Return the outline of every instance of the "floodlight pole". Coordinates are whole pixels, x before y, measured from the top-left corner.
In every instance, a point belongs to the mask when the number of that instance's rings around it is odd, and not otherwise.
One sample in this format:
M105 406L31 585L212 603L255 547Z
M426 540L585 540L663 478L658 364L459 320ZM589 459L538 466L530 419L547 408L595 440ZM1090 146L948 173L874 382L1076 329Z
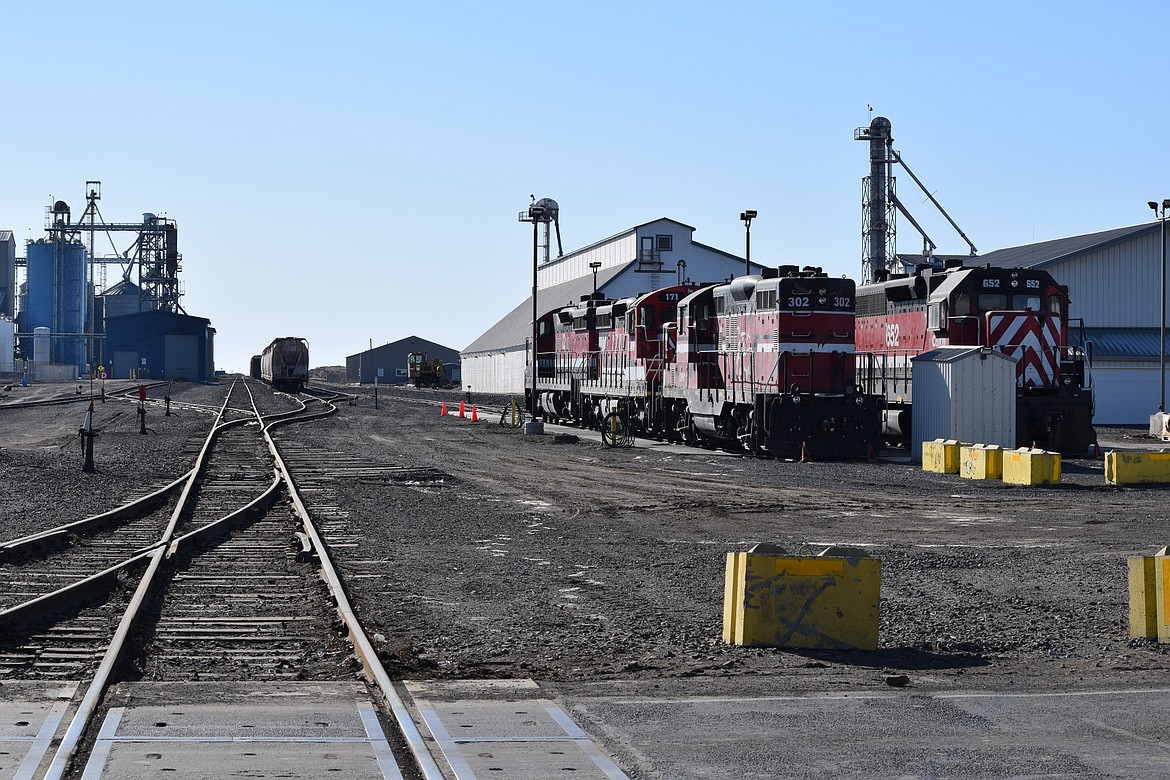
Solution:
M1148 205L1154 212L1160 224L1161 275L1160 305L1160 349L1159 353L1160 367L1160 399L1158 413L1165 413L1165 390L1166 378L1165 369L1166 347L1166 237L1165 233L1166 223L1170 209L1170 199L1164 199L1160 204L1154 201L1149 201Z
M745 275L751 275L750 260L750 229L751 221L758 216L757 210L746 210L741 213L740 218L745 224L745 235L746 239L745 256Z
M535 200L526 210L519 213L518 220L522 222L531 222L533 227L533 266L532 289L532 329L530 355L530 363L532 382L529 403L529 411L532 416L532 426L540 426L537 416L537 404L538 356L537 345L539 318L537 296L538 298L538 273L539 223L550 221L552 214L546 215L546 210L544 206L536 204ZM534 432L543 432L534 428Z
M539 209L530 208L529 212L532 217L533 233L533 270L532 293L532 306L533 310L532 323L531 355L532 387L530 397L530 415L534 421L536 417L537 403L538 353L537 349L538 329L538 307L537 303L538 285L538 220L533 212Z

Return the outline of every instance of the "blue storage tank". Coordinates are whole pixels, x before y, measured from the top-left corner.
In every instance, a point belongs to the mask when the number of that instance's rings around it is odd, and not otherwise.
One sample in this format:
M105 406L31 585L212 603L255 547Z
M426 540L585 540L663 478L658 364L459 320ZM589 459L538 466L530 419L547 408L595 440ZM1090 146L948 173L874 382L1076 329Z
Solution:
M27 245L27 316L25 327L30 330L39 327L48 327L53 335L50 353L52 363L76 366L80 372L86 368L86 347L85 336L88 307L86 264L87 252L81 243L40 239Z

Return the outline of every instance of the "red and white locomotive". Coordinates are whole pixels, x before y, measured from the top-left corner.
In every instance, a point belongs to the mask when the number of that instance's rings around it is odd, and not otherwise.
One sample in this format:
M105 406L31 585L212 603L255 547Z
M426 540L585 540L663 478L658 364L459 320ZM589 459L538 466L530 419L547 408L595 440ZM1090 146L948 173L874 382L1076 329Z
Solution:
M1092 427L1093 399L1083 350L1069 345L1069 300L1067 288L1057 284L1045 270L949 265L942 269L921 265L914 274L886 278L858 289L857 349L878 355L878 373L867 381L872 392L885 391L887 407L885 434L909 443L912 429L912 357L942 345L991 347L1017 359L1017 446L1039 446L1069 454L1083 454L1097 439Z
M858 368L854 345L854 281L827 277L819 268L784 267L718 284L672 286L630 299L603 301L592 297L541 318L554 333L538 340L538 351L553 346L553 356L539 355L538 406L547 417L597 427L608 413L618 412L628 418L639 435L718 446L742 447L762 456L863 457L880 445L881 396L860 391L856 383Z

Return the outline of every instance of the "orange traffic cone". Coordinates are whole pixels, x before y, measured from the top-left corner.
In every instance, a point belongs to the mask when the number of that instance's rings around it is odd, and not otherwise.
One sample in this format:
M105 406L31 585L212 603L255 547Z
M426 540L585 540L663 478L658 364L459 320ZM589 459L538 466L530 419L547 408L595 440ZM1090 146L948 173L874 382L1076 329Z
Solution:
M808 446L807 441L802 443L801 454L801 462L810 462L811 458L809 454L809 450Z
M868 444L867 457L867 461L870 463L875 463L877 456L875 450L872 443Z
M478 421L477 411L477 407L473 404L471 416L471 421Z
M447 416L447 406L445 401L443 401L441 407L441 411L440 416Z
M466 417L465 410L465 404L461 399L459 409L459 417L464 418Z

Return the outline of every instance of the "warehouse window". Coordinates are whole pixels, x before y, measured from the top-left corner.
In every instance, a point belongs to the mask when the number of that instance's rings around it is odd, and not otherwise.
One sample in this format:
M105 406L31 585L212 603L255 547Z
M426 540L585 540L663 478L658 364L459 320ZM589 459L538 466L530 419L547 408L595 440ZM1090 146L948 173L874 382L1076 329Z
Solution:
M657 235L656 240L657 250L661 252L666 251L672 251L672 243L673 235Z

